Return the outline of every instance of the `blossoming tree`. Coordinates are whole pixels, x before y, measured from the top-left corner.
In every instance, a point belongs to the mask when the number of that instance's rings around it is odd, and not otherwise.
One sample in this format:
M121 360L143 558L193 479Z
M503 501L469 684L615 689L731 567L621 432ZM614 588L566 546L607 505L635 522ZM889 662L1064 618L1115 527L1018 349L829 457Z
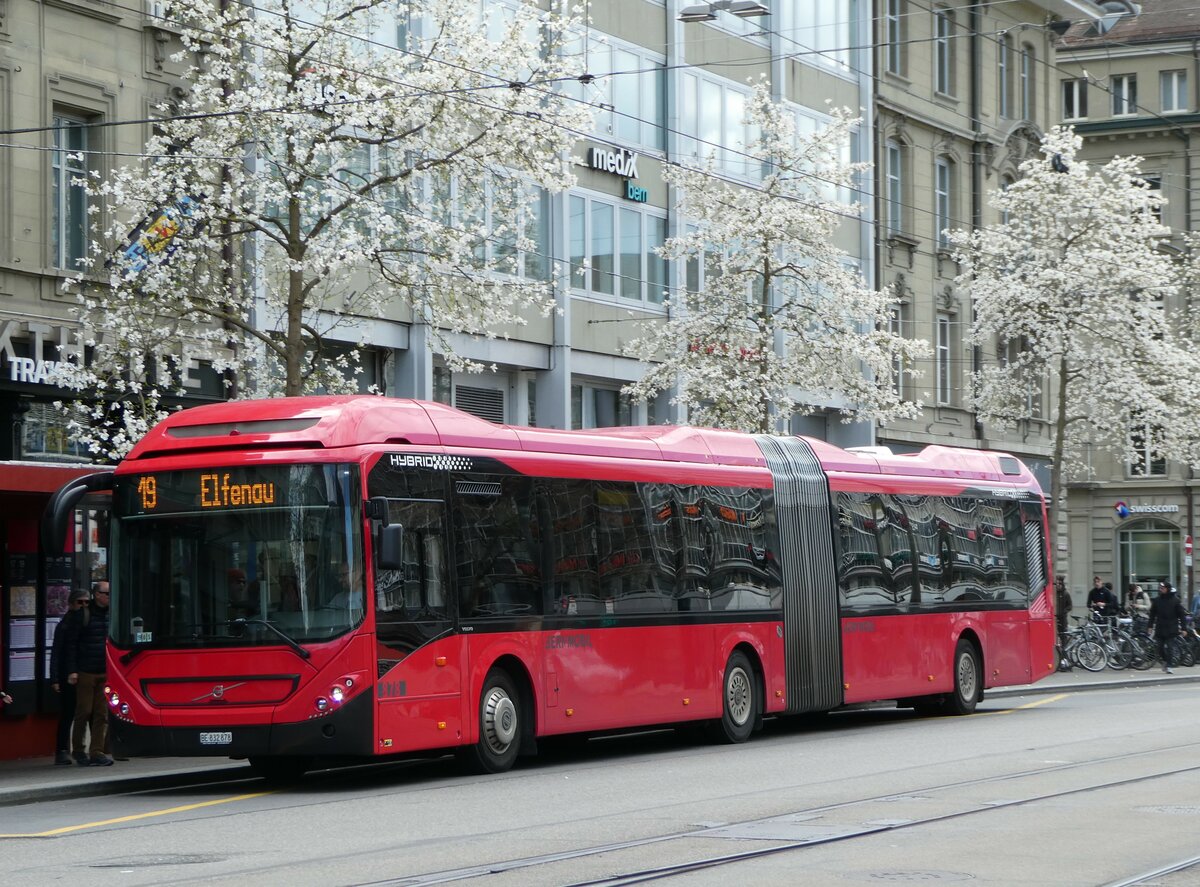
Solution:
M976 375L976 407L982 419L1004 426L1029 417L1048 379L1053 460L1050 497L1056 516L1055 543L1065 542L1065 482L1081 464L1086 444L1128 459L1170 457L1193 461L1195 441L1200 439L1200 414L1193 408L1200 363L1181 337L1169 306L1178 289L1179 267L1160 247L1169 230L1158 220L1163 198L1140 175L1140 157L1119 157L1095 167L1077 157L1083 141L1069 128L1055 128L1044 137L1041 153L1022 164L1020 180L990 196L1005 221L976 231L951 233L962 269L958 282L972 293L977 315L971 334L976 345L1000 344L1007 358Z
M377 318L428 323L452 367L468 363L453 354L448 333L496 334L551 306L551 269L528 235L545 221L538 195L572 184L566 153L587 121L587 107L555 96L558 82L573 76L571 55L559 52L574 22L527 4L481 7L477 0L413 0L399 8L390 0L221 0L169 6L169 23L179 34L186 71L176 104L162 107L143 157L90 184L111 208L111 224L96 237L80 289L91 360L69 372L68 383L99 397L75 404L76 429L98 453L119 456L162 414L164 397L181 391L198 362L210 365L241 391L289 395L342 388L354 368L353 349L335 348L332 340L360 341L362 325Z
M888 330L893 296L868 287L846 253L836 245L835 231L843 220L857 216L857 207L839 196L862 167L842 159L856 121L846 112L835 112L827 125L811 134L799 134L794 113L772 99L767 84L758 84L748 102L746 120L752 134L744 153L765 171L757 188L719 178L714 157L701 167L664 167L664 179L680 193L679 211L691 229L667 241L661 254L680 263L703 264L703 284L698 291L668 298L668 319L647 324L627 350L650 364L645 377L625 389L635 397L648 398L673 389L673 402L687 405L692 423L763 432L773 431L794 414L812 412L821 402L837 402L847 419L884 420L916 414L919 404L899 399L893 377L895 366L910 366L927 352L927 343L898 336Z

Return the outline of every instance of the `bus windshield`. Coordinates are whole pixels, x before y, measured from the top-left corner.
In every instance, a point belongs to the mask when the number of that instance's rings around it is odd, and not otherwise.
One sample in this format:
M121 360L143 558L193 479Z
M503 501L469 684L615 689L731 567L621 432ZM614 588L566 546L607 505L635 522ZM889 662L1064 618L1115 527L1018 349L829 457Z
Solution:
M326 640L349 631L363 620L364 598L358 469L351 465L310 464L306 465L232 467L119 476L114 482L113 560L111 572L113 596L109 635L120 648L149 648L276 645Z

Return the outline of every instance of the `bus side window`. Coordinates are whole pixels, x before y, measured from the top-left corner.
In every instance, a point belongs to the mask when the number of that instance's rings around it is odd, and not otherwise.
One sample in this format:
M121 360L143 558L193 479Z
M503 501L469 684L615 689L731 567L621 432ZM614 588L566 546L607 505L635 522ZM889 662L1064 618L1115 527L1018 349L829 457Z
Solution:
M455 506L457 519L459 610L464 618L540 614L542 603L542 566L535 542L537 514L532 502L532 480L524 476L474 475L456 483Z

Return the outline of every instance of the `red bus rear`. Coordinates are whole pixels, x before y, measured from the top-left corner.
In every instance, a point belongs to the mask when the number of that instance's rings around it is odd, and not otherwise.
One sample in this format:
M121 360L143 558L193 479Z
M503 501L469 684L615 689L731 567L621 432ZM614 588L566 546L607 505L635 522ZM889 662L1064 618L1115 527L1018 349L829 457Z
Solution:
M1004 454L931 447L915 456L838 449L817 441L665 427L570 432L497 426L438 404L368 397L326 397L231 403L182 411L157 426L109 476L97 475L63 488L46 515L52 533L84 491L110 486L113 496L109 694L114 749L127 755L244 755L264 770L301 769L316 758L367 757L460 747L481 770L503 771L546 736L705 720L726 741L747 740L765 716L832 709L848 703L895 698L920 709L969 713L986 687L1033 682L1053 670L1053 621L1042 495L1027 468Z

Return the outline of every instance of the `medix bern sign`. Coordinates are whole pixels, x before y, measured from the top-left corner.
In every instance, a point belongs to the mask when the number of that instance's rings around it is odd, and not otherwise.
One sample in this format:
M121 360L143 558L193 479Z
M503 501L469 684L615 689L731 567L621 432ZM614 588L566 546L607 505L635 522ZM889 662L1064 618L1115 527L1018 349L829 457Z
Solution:
M637 167L638 154L627 149L619 149L612 151L601 148L591 147L588 154L588 163L591 168L611 173L632 179L638 178Z

